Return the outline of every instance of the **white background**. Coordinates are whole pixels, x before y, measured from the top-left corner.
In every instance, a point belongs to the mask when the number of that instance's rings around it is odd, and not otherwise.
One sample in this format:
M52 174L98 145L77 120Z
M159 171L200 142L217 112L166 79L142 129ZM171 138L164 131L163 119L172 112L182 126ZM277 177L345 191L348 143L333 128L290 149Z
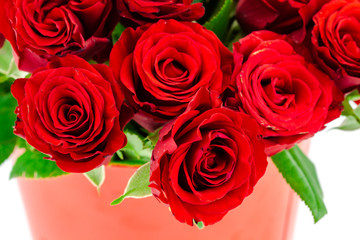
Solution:
M360 131L350 132L346 132L335 130L328 130L329 128L314 136L311 143L310 157L316 166L325 197L325 202L328 209L328 215L314 225L312 217L306 206L302 203L299 204L299 208L294 236L294 240L320 240L327 239L356 240L360 239L360 148ZM11 167L11 162L6 162L0 168L0 239L7 240L31 240L30 232L18 190L16 180L7 181ZM337 120L328 127L332 127L340 124L341 120Z

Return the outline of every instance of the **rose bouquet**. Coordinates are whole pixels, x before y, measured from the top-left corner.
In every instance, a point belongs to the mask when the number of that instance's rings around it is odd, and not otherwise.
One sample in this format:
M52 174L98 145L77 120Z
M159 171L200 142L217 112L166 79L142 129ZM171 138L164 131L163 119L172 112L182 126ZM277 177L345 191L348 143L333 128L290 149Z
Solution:
M15 149L26 149L14 164L11 177L25 176L35 178L55 177L70 173L83 173L101 192L101 185L105 177L104 165L140 167L130 179L124 192L111 205L120 204L125 198L153 196L169 208L174 217L181 222L201 227L217 223L231 210L240 205L250 194L267 169L267 157L271 157L286 181L309 207L316 222L327 213L314 165L302 152L297 144L324 129L326 124L343 115L347 118L338 129L353 130L360 128L360 109L354 101L359 100L360 76L360 2L356 0L310 0L304 1L256 0L188 1L92 0L76 1L0 0L0 34L2 48L0 58L0 104L2 128L0 136L0 163L4 162Z

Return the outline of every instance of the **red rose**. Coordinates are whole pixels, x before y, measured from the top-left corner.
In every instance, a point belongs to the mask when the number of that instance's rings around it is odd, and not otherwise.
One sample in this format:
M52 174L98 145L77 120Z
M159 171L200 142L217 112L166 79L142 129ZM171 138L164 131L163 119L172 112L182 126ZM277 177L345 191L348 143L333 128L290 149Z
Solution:
M314 46L316 54L316 59L326 72L327 72L334 78L337 85L345 92L350 91L357 87L360 88L360 1L354 0L334 0L324 6L313 18L315 25L312 31L312 43Z
M1 21L0 31L11 43L17 55L17 60L18 66L21 70L32 71L38 67L45 66L49 58L56 55L61 56L70 53L89 59L92 58L99 61L103 61L107 60L112 44L110 37L111 32L118 21L118 15L114 5L116 0L87 0L81 1L73 0L51 1L47 0L43 1L33 0L0 0L0 23Z
M262 132L266 147L267 154L272 155L302 140L310 137L323 128L326 123L338 117L341 112L341 103L343 99L343 95L328 75L319 70L316 66L308 62L294 50L293 46L288 43L285 36L266 31L252 33L234 44L235 70L233 76L237 86L241 109L255 118L262 127Z
M236 16L242 27L250 31L266 29L283 34L292 34L293 40L299 43L304 40L306 33L306 26L313 16L321 6L331 0L239 0L236 11Z
M62 170L69 172L87 172L108 161L115 152L126 144L126 137L122 130L128 120L131 116L129 111L124 112L123 105L124 97L109 68L105 65L91 65L79 57L68 55L62 58L55 58L45 67L36 70L29 79L18 79L13 84L11 90L19 105L16 111L18 117L15 128L15 134L25 138L28 143L40 151L49 155Z
M121 22L126 25L130 25L134 26L143 25L150 22L155 22L161 19L174 19L182 21L191 21L196 20L200 18L204 15L205 11L201 3L192 4L193 0L164 0L160 1L150 0L117 0L117 5L121 18Z
M0 49L3 45L5 40L4 36L0 33Z
M160 132L159 140L153 152L151 163L150 186L155 197L168 205L176 218L180 221L192 225L193 221L202 222L207 225L220 221L227 212L242 203L243 199L253 191L253 187L265 172L267 164L267 158L264 151L264 145L259 136L259 127L255 120L245 114L229 109L220 106L216 95L211 95L205 89L201 89L198 93L185 112L172 122L167 124Z
M141 125L149 130L154 130L182 113L199 88L205 87L212 91L220 92L230 82L233 61L232 54L220 41L215 34L196 23L186 22L180 22L173 20L161 20L154 24L140 27L135 30L129 28L125 30L111 52L110 59L110 66L114 72L116 78L123 87L127 101L138 111L134 119Z

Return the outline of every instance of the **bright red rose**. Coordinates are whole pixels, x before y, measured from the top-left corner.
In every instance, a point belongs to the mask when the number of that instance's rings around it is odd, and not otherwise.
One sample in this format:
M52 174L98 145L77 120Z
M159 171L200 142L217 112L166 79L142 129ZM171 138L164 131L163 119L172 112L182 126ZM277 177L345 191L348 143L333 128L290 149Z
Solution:
M110 57L110 66L114 72L117 80L122 85L126 100L137 110L134 120L147 129L152 131L181 114L186 109L187 105L199 88L204 87L219 94L230 81L233 62L232 54L221 42L214 33L196 23L186 22L179 22L175 20L161 20L155 24L139 27L135 30L129 28L124 31L112 50Z
M220 221L227 212L241 204L245 197L251 194L255 185L265 172L267 165L267 158L264 151L264 144L259 136L259 127L255 120L248 115L221 106L216 95L212 95L204 89L200 89L195 98L191 101L187 110L175 120L165 126L160 132L159 140L154 149L151 162L150 185L153 195L164 203L168 204L175 217L180 221L192 225L193 221L198 222L202 221L206 225Z
M0 32L4 34L5 38L9 40L17 54L16 58L18 66L21 70L32 71L38 67L45 66L51 56L62 56L69 53L80 56L87 59L94 59L101 62L107 60L112 44L110 37L111 33L119 18L115 6L115 0L86 0L82 1L72 0L58 0L54 1L46 0L0 0L1 9L0 10Z
M310 21L312 17L318 10L321 6L331 0L239 0L236 11L236 16L242 27L249 31L266 29L283 34L292 34L293 40L299 43L304 40L306 33L306 26Z
M334 78L337 85L345 92L352 91L355 87L360 88L360 1L356 0L334 0L324 6L313 18L315 25L312 31L312 43L315 49L316 59L326 72L327 72Z
M115 152L126 144L126 137L122 130L131 116L129 111L125 110L124 97L109 68L105 64L91 65L79 57L68 55L61 58L55 58L45 67L36 70L29 79L19 79L14 82L11 89L13 95L18 101L18 106L16 112L18 117L14 133L25 138L28 143L40 151L49 155L62 170L69 172L87 172L107 162Z
M160 19L175 19L181 21L191 21L196 20L200 18L205 14L205 10L201 3L192 4L193 0L164 0L160 1L150 0L117 0L117 5L119 13L121 17L121 22L126 25L136 26L158 21Z
M307 61L295 51L293 47L287 40L285 36L267 31L261 31L252 33L234 44L235 69L233 77L236 82L240 104L240 109L254 117L262 127L262 133L266 146L267 155L272 155L286 148L292 147L296 143L310 137L323 128L326 123L338 117L342 111L341 104L344 95L335 85L329 76Z

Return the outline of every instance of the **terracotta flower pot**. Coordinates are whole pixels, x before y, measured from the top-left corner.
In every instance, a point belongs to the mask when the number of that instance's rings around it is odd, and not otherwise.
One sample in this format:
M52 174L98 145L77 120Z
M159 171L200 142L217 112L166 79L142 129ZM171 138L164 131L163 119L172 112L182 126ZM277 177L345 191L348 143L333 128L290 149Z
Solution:
M121 194L129 178L135 170L134 168L113 167L106 167L106 179L100 193L90 184L82 174L72 174L56 178L40 180L35 180L20 178L18 180L34 240L64 240L133 239L165 239L180 240L204 239L208 240L220 238L226 240L230 239L253 240L286 240L291 239L293 230L295 215L297 208L298 198L286 183L271 161L269 161L269 165L265 175L256 186L252 195L245 199L242 205L231 211L218 223L200 230L195 227L188 226L177 221L172 215L166 206L152 197L141 199L127 199L121 204L117 206L110 206L110 202Z

